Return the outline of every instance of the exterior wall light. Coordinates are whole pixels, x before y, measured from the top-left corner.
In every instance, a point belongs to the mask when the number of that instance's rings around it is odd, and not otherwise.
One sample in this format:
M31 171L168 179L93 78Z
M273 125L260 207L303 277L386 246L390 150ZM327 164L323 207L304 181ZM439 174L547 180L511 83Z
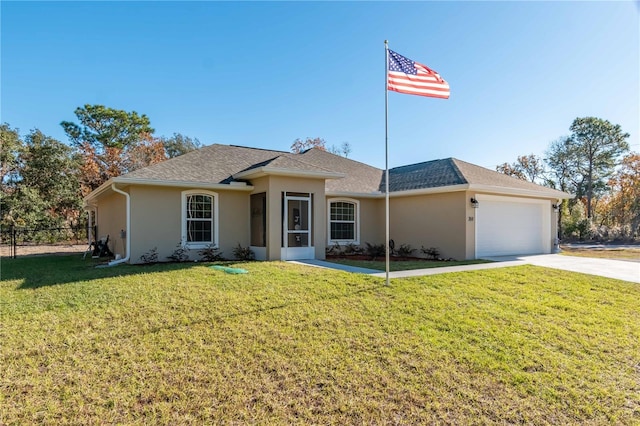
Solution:
M479 207L479 203L478 200L473 197L470 200L471 204L473 208L477 208Z
M553 210L557 212L558 210L559 212L559 205L557 204L552 204L552 206Z

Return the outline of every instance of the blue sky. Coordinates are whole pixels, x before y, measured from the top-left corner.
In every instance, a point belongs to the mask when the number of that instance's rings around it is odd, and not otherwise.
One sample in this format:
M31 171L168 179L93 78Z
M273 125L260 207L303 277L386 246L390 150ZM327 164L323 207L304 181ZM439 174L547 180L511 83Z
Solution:
M640 151L640 87L639 6L633 2L334 2L319 3L257 2L1 2L1 120L25 133L34 128L67 143L60 121L75 121L74 108L90 103L147 114L158 136L176 132L197 138L205 144L218 143L287 150L295 138L323 137L329 145L349 142L352 148L350 158L384 168L384 39L392 50L437 70L451 85L451 99L445 100L389 92L389 157L390 167L441 158L453 157L491 168L525 154L543 155L551 141L566 134L575 117L596 116L621 125L635 151Z

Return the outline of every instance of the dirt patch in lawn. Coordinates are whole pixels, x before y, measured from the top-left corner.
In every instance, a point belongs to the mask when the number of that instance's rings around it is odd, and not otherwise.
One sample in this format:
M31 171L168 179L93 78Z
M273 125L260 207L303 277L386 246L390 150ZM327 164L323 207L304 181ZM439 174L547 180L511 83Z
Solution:
M50 255L66 255L75 253L82 254L88 249L88 245L86 244L52 244L30 245L21 245L16 247L16 254L18 257L27 256ZM0 257L6 258L11 256L11 246L2 244L0 247Z
M562 251L561 254L571 256L599 258L640 262L640 246L636 245L622 246L624 245L586 245L582 246L578 245L573 245L569 246L561 246Z

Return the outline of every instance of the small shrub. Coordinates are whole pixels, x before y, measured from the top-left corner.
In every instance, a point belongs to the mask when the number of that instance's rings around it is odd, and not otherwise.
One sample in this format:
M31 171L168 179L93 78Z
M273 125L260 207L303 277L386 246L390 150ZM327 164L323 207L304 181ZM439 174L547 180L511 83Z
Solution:
M415 252L415 249L410 246L412 245L406 244L401 244L397 251L398 256L403 257L408 257L412 256L413 252Z
M168 258L169 259L176 262L184 262L188 261L189 257L189 250L184 247L181 243L178 243L177 247L174 251Z
M389 252L391 256L393 256L397 254L396 250L395 249L395 243L394 239L390 239L389 242Z
M338 244L337 242L332 245L327 247L326 250L326 254L329 255L338 255L342 254L342 248L339 243Z
M440 253L438 248L434 247L425 248L423 245L421 248L421 252L426 255L427 258L432 260L436 260L440 257Z
M205 262L211 262L224 260L221 250L212 244L197 252L201 256L201 260Z
M152 249L140 256L140 260L144 263L146 264L157 263L158 260L157 247L152 248Z
M367 246L365 250L367 255L373 260L378 257L383 257L386 253L386 249L385 244L373 244L373 245L367 242L366 245Z
M346 245L344 250L344 254L349 255L355 255L362 254L364 250L363 249L362 247L358 246L353 243L350 243Z
M239 242L237 246L233 250L233 254L236 259L246 261L254 260L255 259L255 255L253 251L248 247L242 247Z

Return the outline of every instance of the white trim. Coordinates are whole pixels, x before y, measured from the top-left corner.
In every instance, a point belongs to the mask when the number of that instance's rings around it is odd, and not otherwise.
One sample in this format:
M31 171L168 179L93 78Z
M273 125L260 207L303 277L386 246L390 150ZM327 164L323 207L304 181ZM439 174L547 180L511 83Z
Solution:
M402 191L394 191L389 194L390 198L409 196L465 191L477 191L508 195L515 195L538 198L570 199L574 198L574 194L566 194L550 188L546 194L544 190L534 190L479 184L457 184L431 188L426 188ZM86 196L84 200L87 205L104 191L109 189L112 183L130 184L156 186L200 188L214 190L251 191L255 188L251 185L242 185L242 182L233 182L229 184L223 184L187 181L159 180L136 178L116 177L109 180ZM310 172L262 167L239 173L232 177L237 178L251 177L255 178L268 175L321 178L330 179L346 177L344 173L318 172ZM336 191L326 191L325 196L330 197L349 197L383 199L386 195L379 191L367 193Z
M282 221L282 234L283 244L281 248L281 260L290 260L311 259L315 258L315 248L312 241L313 231L313 208L312 194L310 193L306 196L302 196L294 195L289 197L285 191L284 196L284 205ZM289 200L300 201L306 201L308 205L307 219L308 225L308 230L290 230L288 226L288 218ZM288 247L289 234L307 234L308 245L299 247Z
M481 208L481 201L513 201L521 203L539 204L540 203L549 203L550 208L550 200L544 199L525 198L519 197L513 197L490 194L477 193L472 197L477 199L480 204L478 208Z
M470 189L471 185L467 184L462 184L458 185L450 185L438 187L430 188L415 189L411 190L389 192L389 196L392 198L399 197L420 195L433 194L455 192L465 191ZM384 197L384 194L381 195Z
M389 196L392 198L397 197L411 196L452 192L458 192L468 190L470 186L469 184L461 184L459 185L453 185L431 188L426 188L410 190L390 192ZM365 193L349 192L331 191L327 191L325 196L340 197L344 197L348 198L351 197L364 198L385 199L385 193L376 191L377 192Z
M300 260L315 259L315 246L310 246L308 247L281 247L281 260Z
M110 179L94 190L83 199L86 205L91 205L91 201L110 188L113 183L119 183L127 185L136 185L153 186L170 187L199 188L207 190L222 190L241 191L245 192L252 191L254 187L243 182L231 182L227 184L212 183L189 181L163 180L158 180L139 178L116 177Z
M554 199L569 199L574 198L573 194L564 193L560 191L552 189L548 189L548 192L543 190L538 191L534 190L488 185L473 184L469 186L469 190L487 192L494 194L512 195L535 198Z
M89 194L83 198L84 204L90 206L92 201L103 192L111 188L112 184L115 182L113 177L111 178L95 189Z
M255 258L255 260L267 260L267 248L265 247L250 246L250 249L254 252Z
M476 191L507 195L512 195L535 198L554 199L569 199L574 197L574 195L551 189L548 189L549 193L543 189L539 191L535 190L476 184L461 184L457 185L452 185L430 188L426 188L392 192L389 194L390 198L455 192L468 191ZM325 195L335 197L352 197L381 199L385 198L385 194L381 192L362 193L352 192L326 191Z
M170 187L183 187L207 189L242 191L253 191L253 186L248 185L244 182L231 182L227 184L212 183L189 181L165 180L160 181L140 178L134 178L118 177L113 180L119 183L128 184Z
M252 178L256 178L271 175L279 176L302 177L332 179L342 178L346 177L346 174L342 173L326 171L309 171L283 168L263 167L259 167L234 174L233 178L237 179Z
M219 247L219 210L218 206L219 202L219 197L218 193L200 189L190 189L181 192L181 244L188 249L202 249L212 244L215 247ZM187 197L192 195L205 195L213 198L213 241L209 242L187 242Z
M360 204L359 200L350 198L342 197L336 198L327 198L327 242L329 246L336 243L341 244L351 244L360 245ZM355 235L353 240L333 240L331 237L331 204L336 202L343 202L350 203L355 205L355 213L354 217L355 223Z
M362 198L377 199L384 198L384 193L379 192L363 193L350 192L332 191L326 191L325 194L326 197L347 197L345 198L353 197Z

